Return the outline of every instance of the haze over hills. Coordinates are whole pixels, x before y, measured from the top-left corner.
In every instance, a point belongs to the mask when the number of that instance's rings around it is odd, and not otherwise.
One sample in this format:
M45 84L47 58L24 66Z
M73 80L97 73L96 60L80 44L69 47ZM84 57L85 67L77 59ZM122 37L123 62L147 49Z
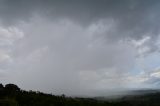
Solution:
M0 86L0 106L76 106L74 105L79 106L129 106L127 105L136 106L156 106L160 105L160 100L159 102L160 96L160 90L148 90L132 91L132 93L130 93L123 95L115 96L114 94L114 97L111 96L107 98L103 97L88 98L86 97L66 97L63 93L63 95L56 96L52 94L47 94L37 91L25 91L20 89L17 85L13 84L6 84L4 87L1 83Z

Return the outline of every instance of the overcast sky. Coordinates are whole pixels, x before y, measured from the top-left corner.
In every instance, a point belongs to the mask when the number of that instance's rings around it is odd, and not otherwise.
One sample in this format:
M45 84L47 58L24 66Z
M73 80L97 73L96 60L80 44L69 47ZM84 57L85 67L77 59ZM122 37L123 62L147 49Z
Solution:
M15 83L21 88L27 90L37 90L48 93L72 95L97 95L103 92L108 93L112 90L117 91L130 89L155 88L159 88L160 80L160 22L160 0L0 0L0 81L5 84L8 83Z

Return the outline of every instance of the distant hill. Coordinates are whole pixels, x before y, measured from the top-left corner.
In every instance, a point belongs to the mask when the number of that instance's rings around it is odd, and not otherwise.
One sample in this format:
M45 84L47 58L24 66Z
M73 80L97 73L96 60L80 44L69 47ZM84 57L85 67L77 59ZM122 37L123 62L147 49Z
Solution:
M137 90L131 91L132 93L123 96L115 99L100 99L102 100L95 98L89 98L71 97L66 97L65 95L57 96L51 94L47 94L37 91L25 91L20 89L17 85L13 84L8 84L4 86L1 83L0 86L0 106L160 106L160 90Z

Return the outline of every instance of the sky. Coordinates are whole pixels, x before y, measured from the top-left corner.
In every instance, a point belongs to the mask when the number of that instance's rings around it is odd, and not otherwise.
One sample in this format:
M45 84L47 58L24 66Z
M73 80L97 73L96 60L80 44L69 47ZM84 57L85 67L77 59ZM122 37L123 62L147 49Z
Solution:
M8 83L15 83L21 88L27 90L32 90L41 91L47 93L73 95L82 95L93 96L101 94L107 95L113 91L120 91L132 89L159 89L160 85L160 15L160 0L0 0L0 81L5 84Z

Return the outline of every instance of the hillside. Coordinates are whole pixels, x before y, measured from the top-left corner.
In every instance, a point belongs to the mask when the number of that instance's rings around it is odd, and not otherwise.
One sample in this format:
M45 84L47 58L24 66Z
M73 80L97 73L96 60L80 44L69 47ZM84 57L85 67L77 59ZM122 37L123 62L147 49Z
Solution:
M22 90L16 85L12 84L8 84L4 86L1 83L0 86L0 106L160 106L160 92L158 91L149 91L148 94L146 90L144 95L144 93L139 95L135 94L137 95L131 94L133 95L127 95L113 101L109 100L98 100L94 98L90 98L68 97L64 96L66 95L56 96L51 94L47 94L40 92L30 91L26 91Z

